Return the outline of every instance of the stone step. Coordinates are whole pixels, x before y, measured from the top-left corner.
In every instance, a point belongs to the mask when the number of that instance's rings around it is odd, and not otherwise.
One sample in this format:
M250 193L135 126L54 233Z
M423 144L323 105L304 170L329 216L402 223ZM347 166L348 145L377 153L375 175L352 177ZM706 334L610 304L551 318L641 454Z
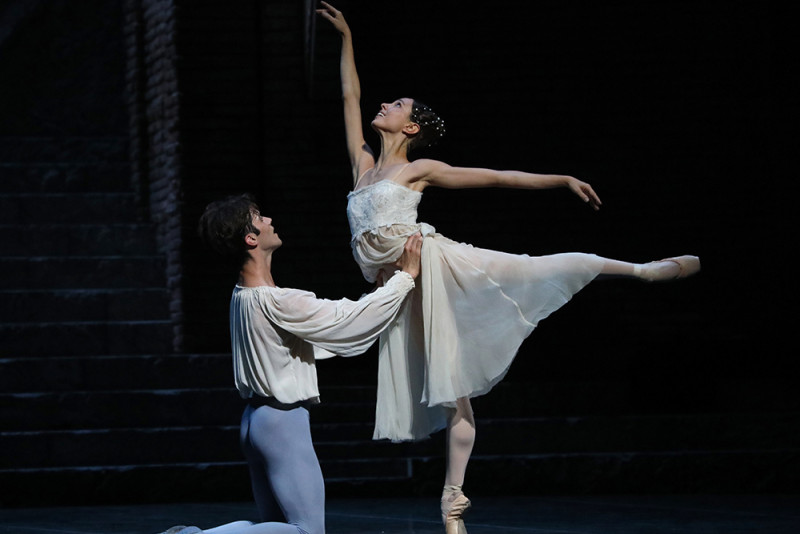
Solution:
M753 413L749 414L698 414L595 416L540 417L523 419L497 417L476 419L477 437L473 454L477 456L492 456L546 454L680 452L746 450L800 450L799 413ZM384 457L422 457L443 455L445 443L443 431L435 434L430 439L411 443L391 443L385 440L371 441L372 425L368 427L335 429L325 432L313 429L318 454L327 458Z
M689 416L596 418L590 417L574 419L558 418L519 420L476 420L480 438L473 452L474 456L524 456L550 454L594 454L687 453L741 450L776 451L800 451L797 437L788 434L797 431L796 414L752 414L748 417L703 414ZM171 428L74 430L31 432L1 432L4 454L0 459L0 469L16 469L163 464L174 463L214 463L242 461L238 443L239 426L219 426ZM368 438L354 439L347 426L328 433L311 424L318 457L328 460L418 458L441 457L444 453L444 437L441 431L431 439L413 443L392 443L385 440L375 441ZM765 436L755 435L766 429Z
M109 391L142 393L151 390L209 389L212 406L218 394L215 388L222 388L223 403L229 400L228 388L232 389L230 354L170 354L155 352L109 354L105 353L72 355L60 352L49 357L26 356L0 358L0 392L50 394L37 401L40 410L58 411L61 393L84 396L96 392L103 394L94 401L102 406ZM665 404L657 386L642 385L644 391L653 390L653 397L631 394L631 380L599 378L595 380L543 380L520 382L506 380L496 386L490 394L473 399L473 407L478 417L528 418L537 416L669 414L678 411L674 402ZM800 412L800 402L792 402L793 381L766 380L753 377L749 379L729 379L703 385L710 400L703 403L696 402L683 411L688 413L786 412ZM324 361L319 370L323 407L331 402L363 402L375 405L374 361L368 355L360 358L340 358ZM200 394L194 402L205 402ZM215 424L228 424L224 419ZM371 410L367 420L373 420Z
M39 357L31 356L7 358L0 358L0 391L7 393L43 393L108 391L137 391L151 389L210 388L227 388L233 385L231 354L181 354L153 353L147 354L105 355L70 355L60 354ZM321 386L322 402L355 400L374 403L376 386L362 381L362 376L343 370L330 384Z
M0 398L3 430L21 432L67 430L103 430L125 428L158 428L233 424L238 421L243 403L231 385L216 386L214 375L224 361L199 359L179 375L186 381L194 381L194 369L202 370L196 379L206 385L189 389L154 389L165 382L165 374L180 372L182 362L167 358L158 359L159 372L146 376L146 366L139 366L138 371L122 378L109 371L115 358L97 358L96 385L105 375L109 377L108 390L4 393ZM612 414L595 411L594 396L583 398L583 411L558 413L548 406L521 417L507 414L503 404L482 402L475 416L491 429L490 433L508 444L502 448L509 451L528 450L531 445L563 449L563 443L552 439L572 440L579 444L585 435L612 437L608 444L594 443L589 446L593 450L618 449L620 443L634 443L634 449L641 449L655 435L653 447L691 447L713 448L736 443L749 447L763 447L790 444L800 446L800 412L787 410L752 414L737 413L643 414L622 413ZM374 386L336 386L321 388L322 403L312 408L312 421L330 437L334 430L321 425L350 425L344 435L367 439L371 438L371 425L374 420ZM13 381L16 376L24 376L29 383L39 377L4 364L3 372L10 371L4 380ZM53 361L53 376L63 370L62 362L74 364L77 360L92 370L87 358L82 361L77 359L41 359ZM85 384L85 379L76 376L75 369L68 366L63 383L79 387ZM517 385L519 403L529 404L528 397L523 391L531 386ZM576 396L574 389L560 392L562 396ZM57 379L42 378L43 387ZM123 383L128 378L137 378L135 383Z
M742 450L633 452L521 455L478 456L470 459L468 475L470 492L476 495L523 494L603 493L650 494L705 493L781 493L795 491L800 472L800 450ZM432 462L428 465L415 466L415 476L432 479L435 473L443 474L443 464Z
M608 414L698 412L800 412L800 401L793 380L762 379L757 377L722 379L704 384L702 402L696 398L687 409L679 410L672 398L663 399L664 386L657 383L649 384L638 378L610 378L598 377L594 380L578 379L544 379L516 381L509 378L499 384L487 395L473 399L473 408L479 417L498 412L509 418L526 418L534 416L559 415ZM70 354L59 352L43 357L35 354L12 357L7 353L0 355L0 390L7 393L40 392L85 392L115 390L179 389L184 388L227 387L232 385L230 354L171 354L159 352L104 354ZM357 399L375 403L375 355L369 354L354 358L336 358L319 362L318 369L323 402ZM684 397L677 384L674 396Z
M800 471L797 451L726 451L559 454L486 456L476 455L470 459L468 491L475 507L480 506L480 497L513 494L582 494L749 493L789 493L795 490ZM1 505L12 506L35 502L39 505L87 505L146 502L215 502L252 500L247 467L243 461L214 463L167 464L161 463L139 466L114 466L0 470L0 485L15 491L3 493ZM410 495L430 495L434 517L444 471L443 457L334 460L320 459L328 498L368 496L375 497L406 497Z
M3 492L1 506L18 506L33 502L51 505L132 503L139 502L205 502L210 498L220 501L252 501L248 469L244 460L235 462L176 464L157 464L141 466L114 466L41 469L0 470L0 486L16 488L13 492ZM376 460L345 462L320 460L329 498L334 487L346 491L349 486L359 487L366 482L395 487L400 483L409 483L409 461L402 459L380 459Z
M677 414L670 416L628 417L536 418L525 420L508 419L476 420L480 438L473 452L474 457L600 454L686 454L739 451L769 451L800 452L800 436L788 434L795 431L796 414L751 414L747 416L718 414ZM4 454L0 459L0 470L134 465L238 462L242 460L238 444L239 426L219 426L168 428L133 428L28 432L1 432ZM444 453L444 432L439 432L427 441L397 444L349 435L351 428L335 429L329 425L327 430L311 423L317 455L324 460L420 459L441 457Z
M0 459L0 469L16 469L161 464L168 463L198 463L243 461L239 445L239 425L171 428L78 430L15 432L0 432L3 444L4 454ZM394 444L384 441L374 441L362 434L362 439L356 439L348 432L353 430L352 425L311 425L318 456L328 458L351 458L354 452L358 458L436 455L443 451L440 438L413 445L409 454L409 444Z
M141 289L165 286L165 258L158 256L145 256L93 256L71 257L40 256L22 257L0 257L0 290L43 289L103 289L116 288Z
M122 366L113 358L99 358L95 367L91 359L54 357L50 358L29 358L40 365L26 364L18 358L0 360L9 382L18 377L29 387L0 395L5 430L16 431L119 428L124 427L165 427L225 425L238 420L243 403L234 389L229 364L221 371L221 361L196 363L185 367L180 361L164 358L153 362L158 370L148 374L147 365ZM314 423L373 423L375 410L375 385L328 385L321 388L321 404L313 407ZM538 386L517 385L516 401L529 407L527 416L540 415L595 415L610 412L609 405L599 395L580 396L586 384L573 384L570 388L562 387L545 402L538 403L534 409L530 399L539 397ZM516 416L508 413L502 396L495 400L487 396L473 402L479 417ZM51 365L54 372L64 373L64 384L87 389L47 391L60 378L40 374L49 370ZM197 366L203 369L196 384L193 371ZM568 411L561 398L573 397ZM617 413L623 413L624 405L615 406ZM172 388L166 387L177 382L179 386ZM215 379L213 374L217 369L220 375ZM545 384L542 391L552 391ZM107 376L107 387L102 389Z
M28 224L0 224L0 241L3 245L0 256L70 256L119 255L123 254L136 255L155 255L154 231L152 225L135 223L121 224L96 223L92 224L52 224L30 223ZM32 236L50 235L55 237L51 239L33 239Z
M127 136L102 136L38 137L0 136L0 162L10 163L29 162L35 163L50 162L98 162L103 163L128 161L128 147Z
M44 222L51 224L56 223L107 223L112 220L115 224L138 222L140 218L139 211L133 193L5 193L0 196L0 224L40 224Z
M0 433L3 442L4 454L0 461L0 469L58 468L63 467L135 465L243 461L238 442L238 427L223 427L204 427L98 430Z
M2 418L2 428L6 431L26 431L83 429L88 430L122 428L151 428L229 425L239 421L244 403L232 386L215 388L114 391L0 394L0 414ZM372 422L374 416L374 404L362 401L348 402L325 402L313 408L314 421L320 423Z
M170 320L144 320L142 321L89 321L34 323L0 323L0 337L3 341L3 356L30 357L37 357L53 355L94 355L166 352L172 346L173 326Z
M0 193L57 193L112 192L125 192L131 188L131 171L128 162L103 161L93 162L18 162L12 163L0 161Z
M711 413L632 415L605 415L521 418L497 418L483 421L478 425L480 433L488 438L476 441L475 453L486 455L521 454L560 452L576 453L583 452L610 452L631 451L638 452L740 450L800 449L800 413L789 412L743 413Z
M71 322L100 321L125 321L164 320L168 319L168 293L166 289L157 288L117 289L66 289L44 290L0 290L0 300L4 303L0 308L0 323L46 323L63 321L67 319Z
M21 357L0 359L0 391L6 393L120 391L151 389L177 389L187 386L187 379L194 388L224 387L232 385L232 362L230 354L144 354L129 355L86 355L70 356L62 354L50 357Z

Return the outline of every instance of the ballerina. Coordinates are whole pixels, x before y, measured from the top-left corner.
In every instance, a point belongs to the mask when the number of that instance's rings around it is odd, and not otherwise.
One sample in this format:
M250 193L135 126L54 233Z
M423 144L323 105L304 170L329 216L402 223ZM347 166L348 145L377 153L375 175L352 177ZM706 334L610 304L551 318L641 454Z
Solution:
M466 533L462 515L471 505L462 488L475 437L475 422L469 398L485 394L505 376L523 340L532 332L539 322L566 303L572 296L598 276L628 277L648 281L665 281L689 277L700 270L699 258L689 255L638 264L577 252L535 257L482 249L447 239L428 224L417 222L417 208L427 187L458 188L494 187L537 189L567 187L588 205L598 210L602 202L589 184L570 176L451 166L433 159L409 159L409 152L437 141L446 132L443 120L429 107L409 97L382 104L370 123L381 143L377 158L364 139L360 103L360 83L356 69L351 31L341 12L324 1L318 11L342 36L340 68L347 150L352 168L353 189L348 196L348 216L352 237L352 252L366 280L381 284L409 235L422 234L422 268L419 282L393 323L380 337L376 421L373 439L420 440L439 430L446 429L446 471L441 503L442 518L447 534Z

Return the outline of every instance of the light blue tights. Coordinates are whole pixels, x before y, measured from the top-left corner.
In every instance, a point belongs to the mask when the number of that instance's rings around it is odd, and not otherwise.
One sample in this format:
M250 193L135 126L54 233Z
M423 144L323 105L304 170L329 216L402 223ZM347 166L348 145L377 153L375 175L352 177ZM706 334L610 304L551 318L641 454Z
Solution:
M248 405L242 416L240 435L241 446L248 462L253 492L258 509L261 523L252 524L243 520L203 531L209 534L324 534L325 498L323 477L311 439L309 413L306 407L301 406L286 410L265 406L254 408Z

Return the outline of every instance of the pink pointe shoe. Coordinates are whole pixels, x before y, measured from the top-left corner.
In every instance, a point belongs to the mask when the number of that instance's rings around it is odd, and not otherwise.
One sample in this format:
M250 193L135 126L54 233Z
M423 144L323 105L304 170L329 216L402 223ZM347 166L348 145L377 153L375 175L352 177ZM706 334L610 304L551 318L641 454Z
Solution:
M641 265L634 266L634 276L638 277L646 281L651 282L670 281L689 277L700 271L700 261L697 256L685 255L651 262ZM663 264L670 262L677 265L679 271L674 274L674 268L668 270Z
M471 507L471 502L463 493L460 486L445 486L442 495L441 504L442 518L445 528L446 534L468 534L462 518L463 514Z

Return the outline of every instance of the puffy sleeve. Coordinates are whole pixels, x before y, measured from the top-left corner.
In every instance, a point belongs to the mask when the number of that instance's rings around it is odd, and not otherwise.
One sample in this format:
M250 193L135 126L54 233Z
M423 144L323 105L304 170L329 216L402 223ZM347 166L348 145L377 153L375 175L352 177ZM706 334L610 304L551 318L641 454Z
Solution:
M319 299L311 292L289 289L278 289L265 294L262 304L264 313L275 325L314 345L316 359L324 359L334 355L354 356L365 352L397 315L408 292L414 288L414 278L399 270L385 285L355 301L347 299L337 300Z

